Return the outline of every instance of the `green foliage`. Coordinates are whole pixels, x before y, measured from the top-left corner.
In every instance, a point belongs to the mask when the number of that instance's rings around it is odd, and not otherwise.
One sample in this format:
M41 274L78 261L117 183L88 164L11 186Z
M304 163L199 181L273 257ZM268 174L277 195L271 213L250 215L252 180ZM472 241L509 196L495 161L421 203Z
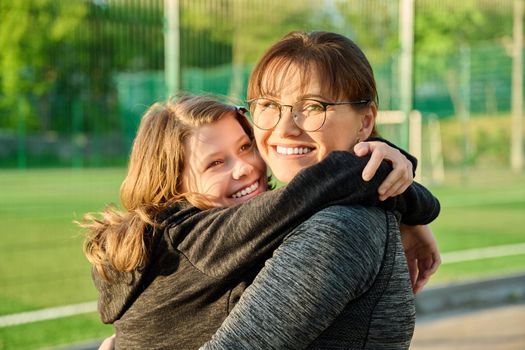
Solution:
M462 164L463 160L462 146L466 136L469 147L469 164L485 167L492 166L506 167L509 161L510 147L511 119L509 115L491 116L478 115L474 117L470 118L468 126L468 135L462 135L460 123L457 119L453 118L446 119L441 121L441 132L444 162L448 166L458 166ZM424 139L428 137L425 130Z
M469 98L467 90L471 83L468 77L470 73L470 48L478 44L489 41L496 43L508 40L508 36L512 33L512 1L506 1L466 0L462 1L448 0L439 1L427 0L416 1L414 55L415 53L415 78L416 86L420 85L439 86L439 82L445 86L452 101L456 115L460 115L469 109L467 98Z
M64 43L71 39L75 29L79 26L86 14L86 7L84 2L72 1L34 0L23 1L11 0L3 0L0 4L0 60L0 88L1 106L6 110L17 111L19 103L31 105L30 113L25 114L32 122L27 123L34 126L38 124L36 114L49 107L45 100L44 96L52 87L60 73L59 67L54 63L56 57L50 54L60 52ZM11 114L5 121L0 120L0 127L15 127L15 115Z
M22 141L8 148L19 150L32 133L51 133L70 140L92 140L94 136L114 132L133 136L141 114L147 105L160 98L158 90L164 91L164 16L162 0L127 1L39 0L2 0L0 7L0 127L18 135ZM355 40L364 49L374 68L380 94L380 109L399 109L398 72L399 38L399 2L389 0L316 0L305 2L274 0L180 0L181 88L197 93L213 92L228 96L238 103L244 98L249 71L268 46L291 30L324 30L340 32ZM495 113L509 110L510 98L511 61L506 52L512 31L512 0L470 0L417 0L416 5L415 40L415 107L425 114L434 113L440 116L458 115L469 109L473 113ZM505 149L499 146L492 152L488 145L502 144L501 140L507 133L503 133L474 149L472 161L489 152L501 154ZM41 162L33 161L32 155L26 155L29 165L74 163L52 154L39 154ZM20 164L21 152L3 155L2 166ZM109 164L95 160L93 164Z
M451 0L436 1L432 0L420 0L416 2L415 29L415 46L416 64L423 70L441 72L445 71L454 60L459 48L488 40L495 41L501 39L512 32L512 12L509 8L509 2L470 0L459 1ZM435 57L446 57L450 60L435 61Z
M359 1L356 3L345 1L337 1L337 10L341 18L343 24L337 31L341 31L358 43L358 44L365 52L370 61L377 65L381 65L390 62L392 58L397 55L399 47L398 20L398 3L395 1L375 1L371 2ZM364 12L374 15L363 16Z

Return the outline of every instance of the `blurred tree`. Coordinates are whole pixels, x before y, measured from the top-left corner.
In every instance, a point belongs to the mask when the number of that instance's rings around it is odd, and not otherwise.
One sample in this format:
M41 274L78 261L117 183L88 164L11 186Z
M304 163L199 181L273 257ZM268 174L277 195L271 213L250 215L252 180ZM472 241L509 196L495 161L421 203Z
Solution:
M321 28L321 22L327 18L322 18L317 10L321 2L313 0L307 5L303 2L285 2L277 0L224 0L220 1L194 0L182 0L180 4L181 8L181 44L187 52L182 52L183 58L181 62L184 67L190 64L202 67L216 66L222 64L232 64L232 77L228 94L232 97L244 96L243 85L243 78L245 69L252 66L268 47L285 34L293 30L311 30ZM207 54L214 48L221 48L223 55L219 57ZM190 41L197 38L205 38L204 42L197 47Z
M81 24L87 12L85 2L75 1L29 0L25 1L11 0L1 0L0 5L0 69L0 111L4 117L0 119L0 127L14 127L17 123L18 116L16 112L21 104L29 107L25 116L26 124L31 128L41 128L48 131L50 124L50 104L49 93L59 74L61 68L56 63L57 59L62 59L61 54L69 55L67 42L71 40L76 28Z
M380 0L367 1L359 0L349 1L335 0L336 7L332 17L339 16L339 26L336 30L343 32L358 43L358 44L365 52L370 61L376 64L382 64L392 59L392 56L396 56L399 48L398 20L398 1Z
M461 89L465 87L459 81L462 74L462 59L468 68L468 54L470 46L477 42L505 40L512 31L512 17L511 2L507 0L465 0L461 1L449 0L436 1L430 0L417 0L416 4L415 37L415 73L416 85L420 84L430 77L441 77L446 83L456 114L460 114L467 108Z
M13 129L17 124L17 112L22 104L27 112L24 118L29 130L54 131L61 133L103 131L115 128L119 121L115 82L115 72L151 71L163 70L163 33L162 22L163 14L162 1L157 0L133 1L111 0L102 1L66 0L1 0L0 6L0 113L8 117L0 119L0 127Z

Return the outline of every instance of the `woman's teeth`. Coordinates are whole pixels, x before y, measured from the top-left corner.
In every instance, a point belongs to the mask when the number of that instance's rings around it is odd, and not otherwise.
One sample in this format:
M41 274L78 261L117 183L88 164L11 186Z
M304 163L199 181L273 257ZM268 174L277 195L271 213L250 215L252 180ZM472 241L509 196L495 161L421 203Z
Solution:
M259 186L258 181L256 182L250 186L243 189L232 195L233 198L239 198L249 194L255 191L258 187Z
M307 147L299 147L289 148L281 146L277 146L276 149L277 153L285 155L304 154L308 153L312 151L312 149Z

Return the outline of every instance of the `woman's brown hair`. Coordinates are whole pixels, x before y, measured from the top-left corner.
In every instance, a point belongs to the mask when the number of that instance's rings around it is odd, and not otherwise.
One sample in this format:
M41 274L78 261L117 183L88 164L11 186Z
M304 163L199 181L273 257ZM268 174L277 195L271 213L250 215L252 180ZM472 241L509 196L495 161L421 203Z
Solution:
M129 161L127 174L120 188L120 197L124 212L111 206L98 215L86 214L79 225L88 231L84 245L85 255L101 276L108 279L107 267L122 272L130 272L143 266L148 258L149 244L153 230L149 228L159 227L158 217L159 213L175 202L185 200L202 209L211 207L205 196L195 193L182 192L182 176L184 169L184 142L194 129L200 126L213 123L229 113L233 113L249 137L253 140L253 131L247 119L239 113L236 107L224 104L210 97L200 96L183 96L178 99L152 105L144 114L134 140Z

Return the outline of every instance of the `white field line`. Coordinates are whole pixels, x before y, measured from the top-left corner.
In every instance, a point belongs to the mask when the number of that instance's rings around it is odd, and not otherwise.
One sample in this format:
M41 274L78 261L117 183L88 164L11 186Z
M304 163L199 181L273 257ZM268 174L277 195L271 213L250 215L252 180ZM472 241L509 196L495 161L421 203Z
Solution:
M35 311L25 312L10 315L0 316L0 328L3 327L11 326L47 320L87 313L96 312L97 310L97 302L95 301L83 303L63 306L44 309Z
M95 312L97 311L97 301L83 303L45 309L2 316L0 316L0 328L46 320L54 319L81 314ZM443 264L455 263L490 258L516 255L525 254L525 243L519 243L521 244L504 245L473 249L450 252L441 254Z
M518 244L504 245L480 248L465 250L450 252L441 254L442 262L443 264L454 263L499 257L516 255L525 254L525 243L520 243Z

